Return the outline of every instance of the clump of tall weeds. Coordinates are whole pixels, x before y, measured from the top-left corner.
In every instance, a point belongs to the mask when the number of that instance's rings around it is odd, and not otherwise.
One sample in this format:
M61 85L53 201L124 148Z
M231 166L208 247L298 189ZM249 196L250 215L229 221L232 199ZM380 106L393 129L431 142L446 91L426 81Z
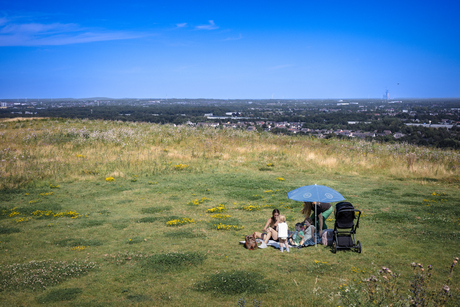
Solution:
M454 268L458 262L458 257L455 257L450 267L450 271L447 279L442 286L430 286L433 267L430 265L425 268L422 264L413 262L411 266L414 272L414 276L410 281L408 289L403 287L398 282L400 274L392 272L389 268L384 267L378 272L377 276L372 275L368 278L362 279L349 285L343 284L339 285L340 306L396 306L412 307L419 306L457 306L458 302L450 289L450 285Z

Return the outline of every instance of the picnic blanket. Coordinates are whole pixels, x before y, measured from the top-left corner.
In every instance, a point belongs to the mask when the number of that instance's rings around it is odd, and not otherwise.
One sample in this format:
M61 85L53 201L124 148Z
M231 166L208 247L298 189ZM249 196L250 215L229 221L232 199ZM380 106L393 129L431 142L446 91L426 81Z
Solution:
M279 242L273 240L269 240L267 244L264 243L264 241L260 239L256 239L256 241L258 245L259 248L265 248L269 246L279 249L280 247ZM313 245L315 245L313 239L309 239L311 240L307 240L302 246L295 246L288 244L290 248L296 247L301 248ZM318 243L316 244L321 244L321 237L318 236L318 234L316 234L316 239ZM245 241L239 241L240 244L245 244Z

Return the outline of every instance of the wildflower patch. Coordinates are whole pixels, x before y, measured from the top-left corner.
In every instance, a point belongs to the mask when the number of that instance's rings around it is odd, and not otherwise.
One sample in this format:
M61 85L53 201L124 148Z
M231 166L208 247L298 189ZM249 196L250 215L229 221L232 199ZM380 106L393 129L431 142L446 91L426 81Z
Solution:
M208 213L217 213L217 212L221 213L226 211L227 210L227 206L226 208L225 204L219 204L219 205L213 208L208 209L207 212Z
M166 225L172 227L181 226L190 223L195 223L194 219L185 217L181 219L176 219L170 220L166 222Z
M207 202L211 200L211 199L204 197L202 197L202 198L198 200L199 199L197 199L187 202L187 205L192 206L197 206L204 203L205 202Z
M213 223L212 225L211 223L211 227L217 230L240 230L244 229L244 226L237 225L231 224L218 223L218 224Z
M178 165L174 165L173 168L178 171L183 170L185 170L188 166L184 164L176 164Z
M227 214L213 214L209 216L211 217L211 218L224 220L230 218L231 216Z
M262 206L258 205L246 204L242 204L237 207L237 208L241 210L250 211L258 211L264 207L266 207L269 205Z
M0 292L8 290L15 291L26 289L36 290L41 289L46 289L47 287L54 286L72 277L78 277L87 274L88 272L97 268L96 262L80 261L75 260L70 262L64 261L45 260L43 261L32 261L22 264L0 265L0 270L2 273L0 277Z
M78 213L78 212L70 210L69 211L59 212L54 212L50 210L46 211L42 210L35 210L30 214L38 218L56 218L69 217L73 219L77 219L78 218L82 216Z

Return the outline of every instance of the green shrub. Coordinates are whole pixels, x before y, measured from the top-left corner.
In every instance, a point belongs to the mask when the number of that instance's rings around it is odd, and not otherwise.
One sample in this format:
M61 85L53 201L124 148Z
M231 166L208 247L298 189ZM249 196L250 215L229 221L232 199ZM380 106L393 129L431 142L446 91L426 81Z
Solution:
M233 272L226 272L215 274L210 276L208 281L205 281L194 285L194 290L199 291L213 292L215 294L222 294L231 295L245 293L265 293L268 289L268 283L261 274L253 272L235 271Z

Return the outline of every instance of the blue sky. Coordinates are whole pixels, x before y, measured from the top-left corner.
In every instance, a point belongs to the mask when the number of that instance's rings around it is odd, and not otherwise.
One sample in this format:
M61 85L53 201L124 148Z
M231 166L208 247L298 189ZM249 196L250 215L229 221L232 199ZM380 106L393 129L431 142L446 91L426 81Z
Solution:
M0 0L0 98L83 98L87 97L267 99L296 98L380 98L388 88L391 98L460 97L460 44L459 1L309 1L120 1L46 1Z

